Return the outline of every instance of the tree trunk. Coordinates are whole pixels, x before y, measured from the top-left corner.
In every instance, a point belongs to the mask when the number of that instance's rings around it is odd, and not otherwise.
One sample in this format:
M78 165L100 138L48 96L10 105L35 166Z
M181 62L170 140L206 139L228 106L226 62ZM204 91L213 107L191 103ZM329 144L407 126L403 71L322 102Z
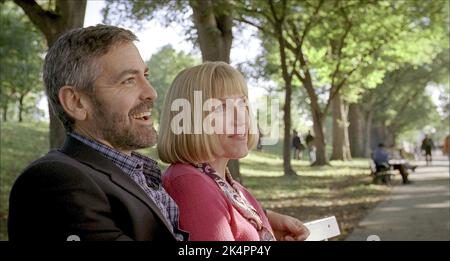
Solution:
M378 122L377 125L372 128L371 135L371 147L372 149L376 147L379 143L383 143L385 147L390 147L393 145L391 140L390 139L387 128L384 122Z
M344 137L345 145L344 150L345 148L344 155L346 156L346 160L352 160L352 157L350 147L349 135L349 131L348 127L349 127L348 113L349 109L349 105L347 102L343 101L343 115L345 123L344 130Z
M315 156L315 161L311 164L314 166L321 166L328 165L329 163L327 154L326 149L324 126L323 127L325 116L321 115L321 111L318 102L311 102L310 104L313 121L314 136Z
M390 128L391 127L387 126L385 128L385 142L387 146L395 146L396 144L396 139L395 130Z
M296 175L295 171L292 169L291 162L291 140L290 136L291 132L291 105L292 87L290 82L286 84L285 97L285 102L283 110L284 112L283 118L284 120L284 128L283 151L283 163L284 175L288 176L292 175Z
M199 1L191 0L190 5L193 11L194 24L197 30L198 39L203 61L223 61L230 64L230 54L233 37L232 32L233 19L230 13L227 12L231 10L229 7L229 1L227 0L216 1L208 0ZM215 6L219 4L222 12L219 15Z
M2 109L3 109L2 118L3 122L7 122L7 118L8 104L5 104Z
M50 48L59 36L71 29L83 27L86 5L88 0L67 1L69 0L56 0L55 6L55 10L44 10L35 0L14 0L15 3L21 7L32 22L44 35L47 41L48 48ZM56 148L61 146L64 141L66 133L64 128L58 117L53 112L49 104L50 126L49 138L50 144L50 148Z
M360 105L353 103L349 105L349 111L348 115L349 121L349 126L348 133L349 135L350 149L352 157L357 157L361 158L365 156L364 145L364 119L362 115Z
M233 178L233 179L237 180L240 184L243 184L244 180L240 172L240 165L239 160L229 160L227 166Z
M326 146L323 126L324 118L320 117L317 116L313 116L313 126L315 138L314 137L315 155L315 161L311 164L314 166L321 166L328 165L329 163L327 154L326 150ZM313 111L315 109L311 108L313 113L313 115L317 113Z
M232 30L233 22L231 14L226 11L230 11L228 0L215 1L207 0L201 1L191 0L189 3L193 11L193 21L197 31L197 34L203 61L222 61L230 64L230 53L233 39ZM240 170L240 165L238 160L230 160L227 166L233 178L237 180L242 184L243 180ZM220 4L222 13L217 13L217 9L213 8L218 4Z
M366 157L370 157L371 156L372 148L372 127L373 115L373 111L368 111L367 114L366 119L366 123L365 146L365 155Z
M283 36L282 21L278 20L277 29L276 29L278 44L279 44L280 60L282 72L283 79L285 84L285 102L283 110L284 112L283 118L284 122L284 128L283 151L283 168L285 176L292 176L297 174L293 169L291 163L290 139L291 127L291 107L292 85L292 75L289 74L288 69L287 58L285 50L286 46L285 40Z
M341 94L336 94L332 101L333 111L332 109L333 117L333 147L331 159L334 160L342 160L344 161L351 160L348 133L348 127L347 112L345 104L340 95Z
M317 95L315 94L311 78L309 74L306 74L305 78L303 82L305 88L311 100L310 104L311 112L313 120L314 137L315 155L315 161L311 164L314 166L321 166L328 165L329 163L327 154L326 149L324 126L325 115L322 114Z
M23 102L25 95L20 94L18 108L18 122L22 122L23 120Z

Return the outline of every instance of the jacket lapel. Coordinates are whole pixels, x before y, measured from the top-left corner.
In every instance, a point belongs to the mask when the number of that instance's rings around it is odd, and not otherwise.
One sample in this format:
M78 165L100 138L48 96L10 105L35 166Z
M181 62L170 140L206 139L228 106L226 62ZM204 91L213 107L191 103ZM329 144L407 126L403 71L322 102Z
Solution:
M149 197L141 187L117 166L109 160L93 149L67 134L64 145L60 151L65 154L73 158L110 177L112 182L137 198L147 205L160 219L165 225L172 235L174 235L170 225L156 204Z

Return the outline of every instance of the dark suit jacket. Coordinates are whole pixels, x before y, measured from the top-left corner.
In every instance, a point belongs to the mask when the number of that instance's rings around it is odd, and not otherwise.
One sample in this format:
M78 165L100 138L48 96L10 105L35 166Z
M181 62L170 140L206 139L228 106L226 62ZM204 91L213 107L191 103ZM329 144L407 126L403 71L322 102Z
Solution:
M174 235L159 209L138 185L119 168L110 161L88 146L67 135L63 148L59 150L53 150L28 166L15 182L10 195L8 226L9 239L13 241L22 240L53 240L64 241L71 235L76 235L82 240L164 240L175 241Z

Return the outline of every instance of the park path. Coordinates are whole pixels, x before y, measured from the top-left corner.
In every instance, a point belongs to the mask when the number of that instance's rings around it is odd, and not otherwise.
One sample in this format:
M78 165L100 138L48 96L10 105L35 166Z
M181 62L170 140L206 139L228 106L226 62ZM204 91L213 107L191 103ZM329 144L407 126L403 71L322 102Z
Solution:
M430 240L450 240L449 231L449 207L450 203L449 182L449 159L438 152L439 155L434 156L432 166L426 166L424 161L417 161L418 166L415 173L410 174L410 180L414 183L406 185L401 184L399 175L395 176L394 188L391 194L362 220L351 234L345 239L348 241L355 241L368 240L369 235L376 235L369 238L369 240L377 240L377 236L382 241L394 241L403 240L407 241Z

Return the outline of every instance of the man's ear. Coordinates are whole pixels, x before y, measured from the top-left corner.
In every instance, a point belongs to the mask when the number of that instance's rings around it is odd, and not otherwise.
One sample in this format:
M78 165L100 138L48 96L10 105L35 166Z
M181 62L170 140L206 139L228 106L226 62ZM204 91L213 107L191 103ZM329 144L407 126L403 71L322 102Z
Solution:
M64 86L60 88L58 96L61 104L64 109L72 118L76 120L81 121L86 120L88 111L87 105L82 94L76 90L75 90L73 86Z

